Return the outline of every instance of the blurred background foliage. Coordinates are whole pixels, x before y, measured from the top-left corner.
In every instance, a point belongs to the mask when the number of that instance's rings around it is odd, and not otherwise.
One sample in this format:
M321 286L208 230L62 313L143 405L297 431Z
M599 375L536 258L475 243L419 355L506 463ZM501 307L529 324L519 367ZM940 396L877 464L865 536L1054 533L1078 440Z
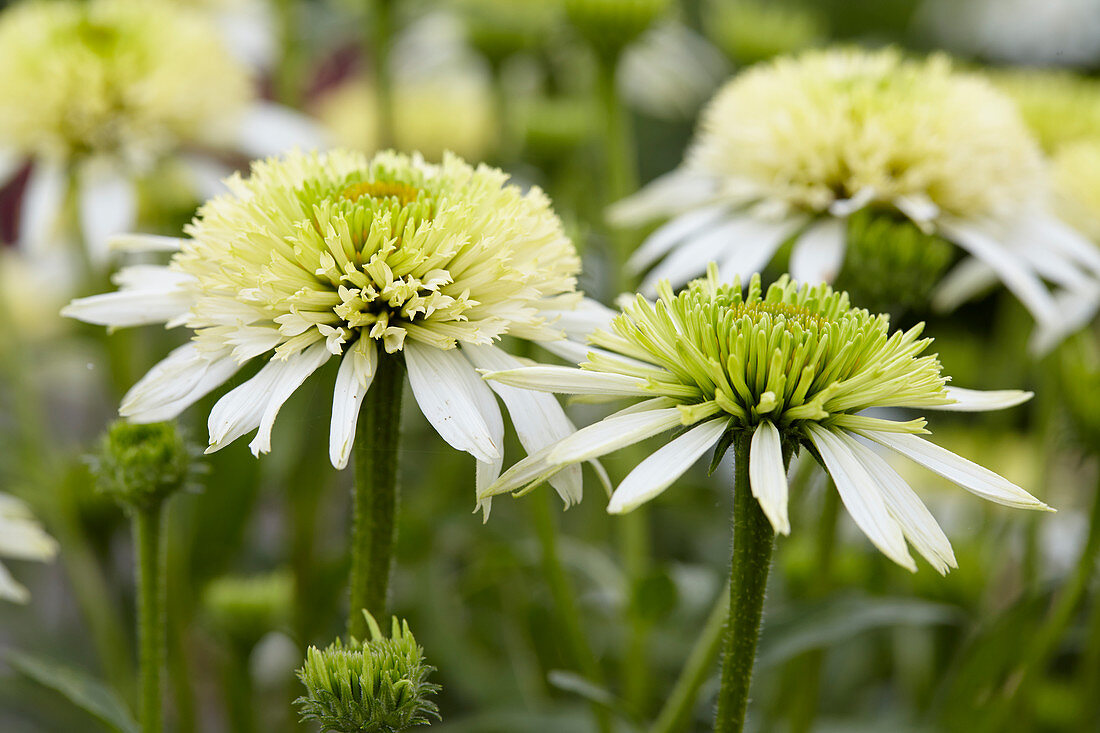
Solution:
M859 303L894 311L901 327L925 318L947 372L962 386L1035 389L1034 402L1003 414L945 417L937 424L937 440L998 471L1060 509L1058 515L1021 515L973 500L922 471L911 479L955 543L960 568L943 579L926 566L911 576L876 553L843 515L832 543L816 532L834 511L821 473L809 473L791 501L793 534L778 543L750 717L756 731L1100 731L1100 587L1085 573L1085 601L1073 607L1047 658L1025 674L1020 661L1074 579L1096 489L1100 382L1090 340L1076 340L1038 364L1024 357L1028 317L1014 300L997 291L944 318L916 311L912 292L948 265L932 236L854 221L861 228L848 256L874 258L874 237L909 238L897 262L851 262L843 278ZM973 65L1058 64L1085 78L1100 68L1100 5L1082 0L802 0L686 0L665 3L660 19L632 37L600 39L626 44L612 80L627 117L615 123L601 90L602 47L577 32L566 17L585 1L525 0L189 0L210 13L241 16L272 48L256 75L267 95L316 117L338 143L370 151L387 144L436 158L445 150L501 166L522 184L546 187L586 260L582 288L607 303L618 290L608 254L618 245L602 219L607 202L679 163L700 106L731 72L772 56L830 43L895 44L919 53L943 47ZM606 513L600 484L587 476L587 500L563 515L551 491L496 502L487 525L473 514L473 460L448 448L409 407L401 447L402 503L391 609L409 622L436 673L442 733L530 733L593 730L590 706L610 708L620 730L644 730L660 709L723 588L729 541L729 465L708 478L702 465L643 512L640 536ZM124 514L93 490L85 459L126 388L182 336L148 327L107 335L56 315L68 296L6 249L0 252L0 488L27 500L63 548L54 564L10 563L34 596L30 605L0 604L0 730L12 733L125 728L134 682L132 554ZM201 490L173 498L169 539L169 723L177 732L301 730L290 702L302 692L294 674L308 645L326 646L344 629L350 473L331 470L326 457L328 402L336 369L326 368L286 403L270 455L256 461L241 442L206 458ZM198 204L165 173L151 176L142 187L143 230L177 234ZM543 559L548 536L558 543L596 666L586 665L559 610ZM607 190L608 138L628 130L626 190ZM11 239L22 177L0 191L0 239ZM1100 127L1069 113L1036 124L1077 126L1066 136L1100 142ZM711 679L684 730L708 730L717 679ZM378 83L392 85L393 130L384 130L375 103ZM192 436L201 441L212 397L181 419ZM613 478L621 478L638 456L626 450L605 462ZM98 723L51 689L67 684L65 696L101 710ZM380 18L393 30L388 54L376 48ZM1008 709L1012 725L991 729L992 711ZM1095 82L1077 81L1097 109ZM103 279L81 285L81 294L104 290ZM1048 149L1064 144L1042 130Z

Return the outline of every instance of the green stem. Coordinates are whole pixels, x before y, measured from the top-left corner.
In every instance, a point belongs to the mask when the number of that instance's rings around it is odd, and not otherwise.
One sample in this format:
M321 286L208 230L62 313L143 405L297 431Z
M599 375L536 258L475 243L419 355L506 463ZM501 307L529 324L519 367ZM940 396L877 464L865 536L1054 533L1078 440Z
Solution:
M370 54L373 63L378 126L378 149L386 149L395 145L392 87L392 80L389 57L391 45L393 0L373 0L368 21L370 27L367 34Z
M749 481L749 447L752 433L743 430L735 439L735 466L733 532L733 546L730 575L730 604L714 733L739 733L743 730L762 614L764 598L774 541L773 529L751 492Z
M301 92L300 75L301 44L299 43L297 31L299 24L296 0L278 0L275 4L281 53L274 74L275 95L280 102L293 107L299 105Z
M1035 675L1045 670L1087 590L1097 564L1097 557L1100 552L1100 485L1094 495L1087 538L1073 576L1053 603L1045 622L1032 639L1025 656L1011 682L1012 686L997 714L993 716L995 723L989 730L1007 730L1008 723L1018 711L1019 698L1022 691L1031 688L1030 681Z
M395 519L398 501L397 464L402 391L405 365L400 355L380 354L377 369L360 414L354 446L355 472L353 494L353 527L348 632L350 636L361 639L367 635L367 626L361 610L367 610L377 619L384 620L396 528Z
M605 166L605 194L607 203L612 203L633 192L637 186L637 175L633 152L633 135L627 113L617 93L615 82L617 59L601 58L598 65L597 78L597 90L604 127L603 143ZM613 246L613 295L630 290L630 279L624 265L631 253L633 241L627 232L618 231L611 234Z
M675 733L684 729L695 706L699 690L711 675L713 666L721 648L728 614L730 594L728 587L723 589L708 617L671 692L653 725L648 733Z
M163 530L164 508L162 503L154 507L135 510L133 519L136 557L141 687L140 714L143 733L160 733L163 728L163 687L162 680L167 644L165 571L166 553Z
M253 688L249 664L251 646L234 643L229 650L230 656L226 663L226 678L225 693L230 729L234 733L253 733L257 730L253 706Z
M796 673L794 677L797 685L790 710L790 733L808 733L811 729L816 716L820 690L821 672L825 654L824 649L813 649L795 661ZM812 585L810 592L812 597L819 598L827 594L831 586L833 558L839 513L839 495L832 484L831 480L827 480L815 543L815 560Z
M595 685L601 686L605 683L598 661L585 635L574 592L560 560L557 542L558 531L550 504L554 498L547 492L539 492L541 496L536 496L531 503L533 520L541 547L543 570L550 588L551 592L573 661L584 675ZM593 703L593 713L599 730L606 733L612 730L610 716L605 707Z
M646 579L650 565L649 528L647 507L642 506L621 517L618 523L620 542L628 590L627 605L628 634L627 644L622 663L623 689L624 698L635 709L642 713L648 700L649 674L649 640L651 625L637 606L636 591Z

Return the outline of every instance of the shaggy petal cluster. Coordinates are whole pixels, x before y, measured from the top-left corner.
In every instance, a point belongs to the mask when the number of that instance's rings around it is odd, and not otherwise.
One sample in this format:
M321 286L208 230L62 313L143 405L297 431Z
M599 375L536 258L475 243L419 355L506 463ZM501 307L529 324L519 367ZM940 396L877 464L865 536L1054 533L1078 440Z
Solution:
M47 534L33 517L24 503L7 494L0 493L0 556L21 560L49 560L57 554L57 543ZM15 580L4 566L0 563L0 599L24 603L29 600L29 593L26 588Z
M122 245L177 250L168 266L137 265L118 272L119 291L73 301L65 314L98 324L121 327L161 322L194 330L194 338L157 365L123 398L120 413L142 423L172 417L230 378L246 362L261 357L267 364L251 379L232 390L215 405L209 417L210 450L217 450L254 429L253 453L268 452L273 422L282 404L306 378L331 358L340 358L333 405L330 450L332 463L341 469L348 462L358 413L380 358L404 358L414 397L442 438L479 459L479 479L494 479L502 461L503 426L497 402L474 368L507 368L520 362L494 344L505 335L541 342L550 350L606 321L608 311L582 299L574 286L581 261L541 189L520 190L498 169L471 166L452 155L436 166L417 157L384 152L371 158L345 150L322 154L299 154L255 163L250 177L227 179L230 192L203 205L184 239L131 236ZM570 430L569 421L553 398L540 399L516 390L498 389L526 446L540 446ZM564 495L575 501L580 493L579 473L560 484Z
M984 498L1011 506L1043 510L1044 504L1007 480L922 438L925 419L900 421L862 414L870 408L920 408L961 411L989 410L1018 404L1031 396L1019 391L981 392L948 387L935 355L923 355L932 340L920 338L921 327L891 333L887 317L851 307L846 295L824 285L800 287L785 276L762 293L759 276L753 277L744 295L739 282L722 285L715 267L677 295L663 281L656 303L639 296L605 329L589 337L593 347L581 368L538 366L488 373L486 378L531 389L614 398L643 398L640 402L586 428L514 465L485 494L531 490L564 466L590 459L670 430L686 429L642 462L624 480L611 497L609 512L627 512L661 493L713 446L723 451L737 432L751 431L750 478L752 491L777 532L790 533L784 454L806 446L832 476L845 506L869 539L893 561L915 570L905 540L942 573L955 564L949 542L915 493L864 441L872 441L906 456Z
M670 216L673 220L655 231L629 262L638 273L660 261L649 273L642 289L652 294L655 282L667 277L675 287L702 273L708 261L718 261L724 280L759 272L793 239L788 270L804 282L833 281L844 262L847 216L863 208L909 221L954 243L968 257L946 277L934 304L948 309L999 280L1026 305L1039 325L1033 346L1044 350L1081 323L1065 313L1092 312L1100 301L1100 272L1089 252L1096 248L1046 211L1047 190L1040 151L1012 102L983 77L956 72L942 55L919 61L904 59L897 51L812 51L748 69L730 81L704 110L694 142L682 166L611 209L611 219L627 225Z
M1016 102L1025 122L1046 151L1054 152L1063 144L1100 137L1100 84L1096 80L1064 71L1049 71L1026 69L992 74L991 78L995 85Z
M0 19L0 145L13 147L27 154L61 157L100 153L119 154L128 159L146 160L182 140L220 143L227 132L226 125L251 98L251 84L245 68L231 56L215 28L202 17L173 3L146 0L30 1L6 10Z

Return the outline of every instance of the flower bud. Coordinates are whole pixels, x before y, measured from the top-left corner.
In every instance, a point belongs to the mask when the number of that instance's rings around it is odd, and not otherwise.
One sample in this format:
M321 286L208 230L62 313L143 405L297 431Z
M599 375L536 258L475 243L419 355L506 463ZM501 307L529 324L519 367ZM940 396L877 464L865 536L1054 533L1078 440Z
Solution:
M143 511L154 509L172 494L188 485L195 472L194 464L198 454L197 449L187 443L174 422L135 424L120 420L112 424L102 439L98 453L90 461L98 489L127 508Z
M600 57L606 59L617 59L624 48L639 37L665 12L669 5L669 0L566 0L565 5L567 16L571 24L589 43Z

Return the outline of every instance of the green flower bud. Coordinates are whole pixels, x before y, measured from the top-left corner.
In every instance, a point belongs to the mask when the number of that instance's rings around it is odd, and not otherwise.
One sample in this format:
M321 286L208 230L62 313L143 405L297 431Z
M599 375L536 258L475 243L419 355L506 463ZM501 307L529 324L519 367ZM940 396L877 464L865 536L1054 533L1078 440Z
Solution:
M374 617L364 611L372 638L362 643L354 639L347 646L338 640L324 650L310 646L304 666L296 673L308 691L296 701L302 713L302 720L317 720L323 730L344 733L398 733L414 726L429 725L431 718L440 719L437 705L428 698L441 688L427 681L427 677L435 669L425 662L421 648L416 642L406 622L393 618L390 637L384 637Z
M120 420L112 424L101 440L99 451L90 461L98 489L124 506L141 511L155 508L173 493L189 485L194 474L198 450L187 442L174 422L135 424Z
M885 212L866 209L852 215L848 222L848 237L844 261L835 283L838 290L847 290L853 302L874 312L887 312L895 315L909 310L926 311L933 290L953 260L954 247L935 234L923 231L909 220Z
M556 27L559 19L560 3L556 0L524 0L520 3L513 0L456 0L455 3L465 23L467 38L471 46L483 54L492 65L497 66L509 57L518 53L538 48L546 37L548 28Z
M591 45L600 56L606 59L616 59L625 47L642 35L668 8L670 0L565 0L566 13L571 24Z
M264 634L287 624L291 615L291 607L294 589L293 577L285 571L277 571L248 577L226 576L214 580L207 586L203 595L203 605L208 616L214 625L233 641L247 648L252 647Z
M778 4L754 0L712 1L706 26L713 41L737 64L749 65L811 47L827 36L827 31L821 18L808 8L789 4Z
M593 134L597 121L594 107L588 100L566 97L550 98L531 99L523 105L520 112L522 119L526 145L529 151L539 159L549 161L560 160L563 153L573 151Z

